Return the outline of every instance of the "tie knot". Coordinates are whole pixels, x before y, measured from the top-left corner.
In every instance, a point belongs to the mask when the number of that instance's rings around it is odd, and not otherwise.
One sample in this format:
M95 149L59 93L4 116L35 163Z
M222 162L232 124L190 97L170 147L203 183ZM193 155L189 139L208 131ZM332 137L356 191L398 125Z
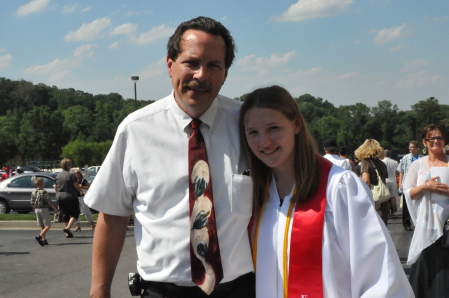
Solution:
M199 128L202 123L202 121L198 119L192 119L191 123L190 124L190 125L192 129L196 129Z

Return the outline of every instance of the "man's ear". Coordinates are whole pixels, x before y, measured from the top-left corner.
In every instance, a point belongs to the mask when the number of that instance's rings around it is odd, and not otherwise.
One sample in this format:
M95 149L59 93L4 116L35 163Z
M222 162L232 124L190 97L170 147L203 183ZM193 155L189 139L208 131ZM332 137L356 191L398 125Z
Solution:
M171 73L172 63L173 65L173 61L167 54L166 59L168 73L171 79L172 76Z
M223 86L227 78L228 73L228 69L225 70L224 78L222 84Z

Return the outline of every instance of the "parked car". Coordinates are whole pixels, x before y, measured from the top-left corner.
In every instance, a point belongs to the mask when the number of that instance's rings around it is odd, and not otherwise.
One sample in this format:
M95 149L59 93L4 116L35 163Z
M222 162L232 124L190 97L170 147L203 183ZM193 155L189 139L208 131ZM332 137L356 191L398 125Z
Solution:
M96 176L99 171L101 166L90 166L92 167L88 167L87 172L87 174L83 172L83 174L85 177L90 176Z
M22 169L24 172L25 173L44 172L43 171L43 170L36 166L23 166Z
M34 182L36 178L40 177L44 179L44 187L47 191L54 205L57 206L56 195L53 186L55 182L56 174L52 173L38 172L40 173L25 173L8 178L0 182L0 214L8 213L12 210L21 213L28 213L33 211L30 202L32 191L36 188Z

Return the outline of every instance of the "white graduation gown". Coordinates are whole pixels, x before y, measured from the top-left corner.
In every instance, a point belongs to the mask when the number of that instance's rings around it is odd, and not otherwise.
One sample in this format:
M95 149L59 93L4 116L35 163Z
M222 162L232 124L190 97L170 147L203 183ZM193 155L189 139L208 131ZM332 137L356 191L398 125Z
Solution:
M366 298L395 297L400 298L415 297L401 265L395 248L387 229L375 210L367 185L352 172L344 170L340 167L334 165L330 171L326 193L327 199L325 214L322 248L323 276L323 287L324 297L335 298L362 297ZM256 288L256 298L283 298L283 276L282 278L284 231L291 194L285 198L281 207L275 183L273 176L269 191L269 196L260 222L257 249Z

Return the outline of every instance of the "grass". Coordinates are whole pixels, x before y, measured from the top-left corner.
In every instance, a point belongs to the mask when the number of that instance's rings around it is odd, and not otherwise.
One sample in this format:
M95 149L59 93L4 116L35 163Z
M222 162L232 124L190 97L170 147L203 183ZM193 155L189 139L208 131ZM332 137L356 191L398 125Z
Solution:
M19 220L25 221L29 220L32 221L36 221L36 215L34 214L0 214L0 221ZM81 215L81 221L87 221L85 216L83 215ZM96 222L98 215L98 214L93 214L93 217ZM50 215L51 221L55 220L53 215Z

